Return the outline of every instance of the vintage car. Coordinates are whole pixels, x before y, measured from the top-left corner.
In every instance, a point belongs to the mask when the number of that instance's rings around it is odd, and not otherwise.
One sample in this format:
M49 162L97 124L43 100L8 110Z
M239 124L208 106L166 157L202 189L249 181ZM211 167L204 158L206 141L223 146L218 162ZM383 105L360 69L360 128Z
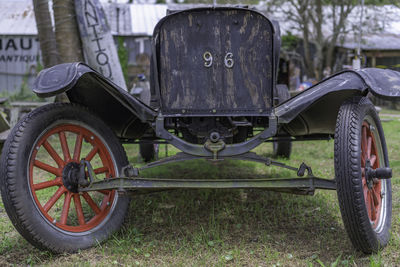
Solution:
M41 71L32 90L41 98L66 93L71 103L54 103L36 109L19 121L10 134L2 150L0 183L2 199L9 217L20 234L36 247L56 252L72 252L90 247L106 239L122 225L130 203L129 195L139 191L146 191L185 188L256 188L302 194L313 194L316 189L336 190L345 227L354 247L366 253L376 252L388 243L392 209L391 172L386 144L380 120L369 97L396 98L400 96L400 73L388 70L366 69L339 72L289 99L285 87L276 84L280 44L279 26L255 10L237 7L211 7L191 9L172 13L157 23L153 36L151 70L151 97L147 102L131 95L83 63L62 64ZM287 178L205 180L145 178L140 176L141 170L173 162L203 159L217 162L226 159L244 160L282 167L295 171L293 177ZM284 155L290 152L290 141L334 139L335 179L326 179L314 176L311 167L303 163L297 169L250 151L265 142L274 142ZM176 155L151 162L139 168L129 164L122 143L146 143L166 142L182 151Z

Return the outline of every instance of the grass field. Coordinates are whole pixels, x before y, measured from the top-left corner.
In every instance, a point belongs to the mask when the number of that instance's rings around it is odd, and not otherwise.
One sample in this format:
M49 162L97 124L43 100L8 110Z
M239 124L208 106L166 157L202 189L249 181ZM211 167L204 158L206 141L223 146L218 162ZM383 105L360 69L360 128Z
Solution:
M0 266L7 265L86 266L117 266L121 265L140 266L332 266L400 266L400 178L400 121L395 117L388 117L383 121L394 176L392 180L393 190L393 210L392 233L389 245L381 253L371 256L362 254L354 250L348 238L342 223L335 191L317 191L314 196L301 196L257 190L179 190L147 195L139 195L133 197L126 225L106 242L95 247L72 255L56 255L36 249L23 239L13 227L0 200ZM237 178L293 176L291 172L254 163L226 161L215 164L200 160L161 167L141 172L144 177L185 178ZM296 167L304 162L313 167L314 175L333 179L333 141L319 141L294 143L292 158L283 162ZM136 145L125 146L130 161L136 165L140 164ZM256 149L259 154L269 155L272 149L270 144L265 144ZM163 144L160 149L160 155L165 156ZM177 152L169 146L169 155Z

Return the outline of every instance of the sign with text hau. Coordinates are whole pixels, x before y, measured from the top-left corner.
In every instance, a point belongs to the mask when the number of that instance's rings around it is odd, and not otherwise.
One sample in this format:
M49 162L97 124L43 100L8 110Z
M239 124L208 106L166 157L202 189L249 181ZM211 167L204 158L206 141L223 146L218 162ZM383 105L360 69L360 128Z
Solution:
M36 75L37 66L41 59L40 54L39 42L36 36L0 36L0 92L7 91L11 92L20 90L21 86L30 86Z

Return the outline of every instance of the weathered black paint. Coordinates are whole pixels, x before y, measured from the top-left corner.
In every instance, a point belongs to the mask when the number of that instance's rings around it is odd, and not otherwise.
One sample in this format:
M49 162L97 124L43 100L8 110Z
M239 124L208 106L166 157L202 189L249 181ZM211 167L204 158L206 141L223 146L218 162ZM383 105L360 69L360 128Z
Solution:
M275 114L279 119L279 123L284 125L287 132L291 135L295 136L317 134L333 134L334 132L337 114L341 105L345 100L357 95L362 95L366 96L369 92L380 98L389 99L400 99L400 72L373 68L368 68L356 71L349 70L338 73L328 78L281 104L275 108Z
M154 121L156 117L156 112L136 98L130 95L125 91L83 63L64 63L41 71L34 85L33 90L39 97L47 97L61 93L66 92L71 102L86 106L94 112L105 122L111 127L118 137L136 139L140 138L150 126L148 122Z
M152 108L144 104L83 63L72 63L59 65L41 72L35 83L34 92L41 96L51 96L65 91L72 102L87 106L109 125L119 137L132 140L141 138L147 129L154 131L154 135L146 138L154 139L161 138L189 154L204 156L209 156L213 153L201 144L183 140L169 131L174 128L174 122L184 116L211 117L243 117L237 122L246 122L254 126L254 122L263 118L268 122L263 124L264 130L259 136L249 137L232 144L228 144L217 153L221 156L231 156L245 153L267 139L277 135L282 128L291 136L310 136L321 135L332 136L339 107L347 99L356 95L366 96L369 92L379 97L388 98L400 98L400 73L388 70L372 69L365 69L358 71L347 71L334 75L296 96L272 108L277 53L278 37L274 32L278 32L269 21L259 14L250 10L234 8L203 8L174 13L162 20L155 29L152 73L153 103ZM208 67L204 65L204 50L214 55L223 55L229 52L233 54L234 63L233 67L227 67L219 57ZM245 35L246 39L232 29L238 25L246 25L254 25L243 33L254 31L263 36L254 43L250 42L250 35ZM214 21L215 27L219 33L219 41L211 38L216 32L202 32L200 25L212 26L209 21ZM250 58L236 59L242 50L259 52L259 58ZM228 72L233 72L232 85L228 83ZM198 37L194 32L198 21L200 24ZM185 22L192 27L192 32L181 24ZM228 24L231 31L222 34L221 29L226 29ZM249 82L258 85L253 88L245 84ZM263 60L266 65L260 66ZM248 17L247 24L243 22ZM260 68L254 68L253 63Z
M157 57L157 67L161 100L161 106L163 114L179 114L183 116L189 114L204 115L217 114L267 115L271 113L272 101L274 50L274 28L270 21L261 14L247 9L231 8L223 8L207 9L203 8L174 13L163 20L156 26L155 33ZM225 63L226 59L233 59L233 65ZM212 62L206 59L212 57Z

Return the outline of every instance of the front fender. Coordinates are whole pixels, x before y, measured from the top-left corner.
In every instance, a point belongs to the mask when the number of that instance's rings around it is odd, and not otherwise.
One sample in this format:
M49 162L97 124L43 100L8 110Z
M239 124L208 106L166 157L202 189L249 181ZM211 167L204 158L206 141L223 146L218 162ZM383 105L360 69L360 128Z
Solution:
M40 97L47 97L56 95L65 92L72 103L76 103L87 107L94 112L110 126L119 137L124 138L139 138L149 127L149 123L155 120L157 113L151 108L143 103L138 99L132 96L112 82L85 64L79 63L70 63L60 64L40 72L34 84L33 91Z
M337 114L342 103L347 99L353 96L360 95L366 96L369 92L378 97L386 99L400 99L400 73L396 71L373 68L368 68L356 71L348 70L334 75L322 81L276 107L274 111L278 119L280 124L284 124L285 130L294 136L300 135L317 134L334 134Z

